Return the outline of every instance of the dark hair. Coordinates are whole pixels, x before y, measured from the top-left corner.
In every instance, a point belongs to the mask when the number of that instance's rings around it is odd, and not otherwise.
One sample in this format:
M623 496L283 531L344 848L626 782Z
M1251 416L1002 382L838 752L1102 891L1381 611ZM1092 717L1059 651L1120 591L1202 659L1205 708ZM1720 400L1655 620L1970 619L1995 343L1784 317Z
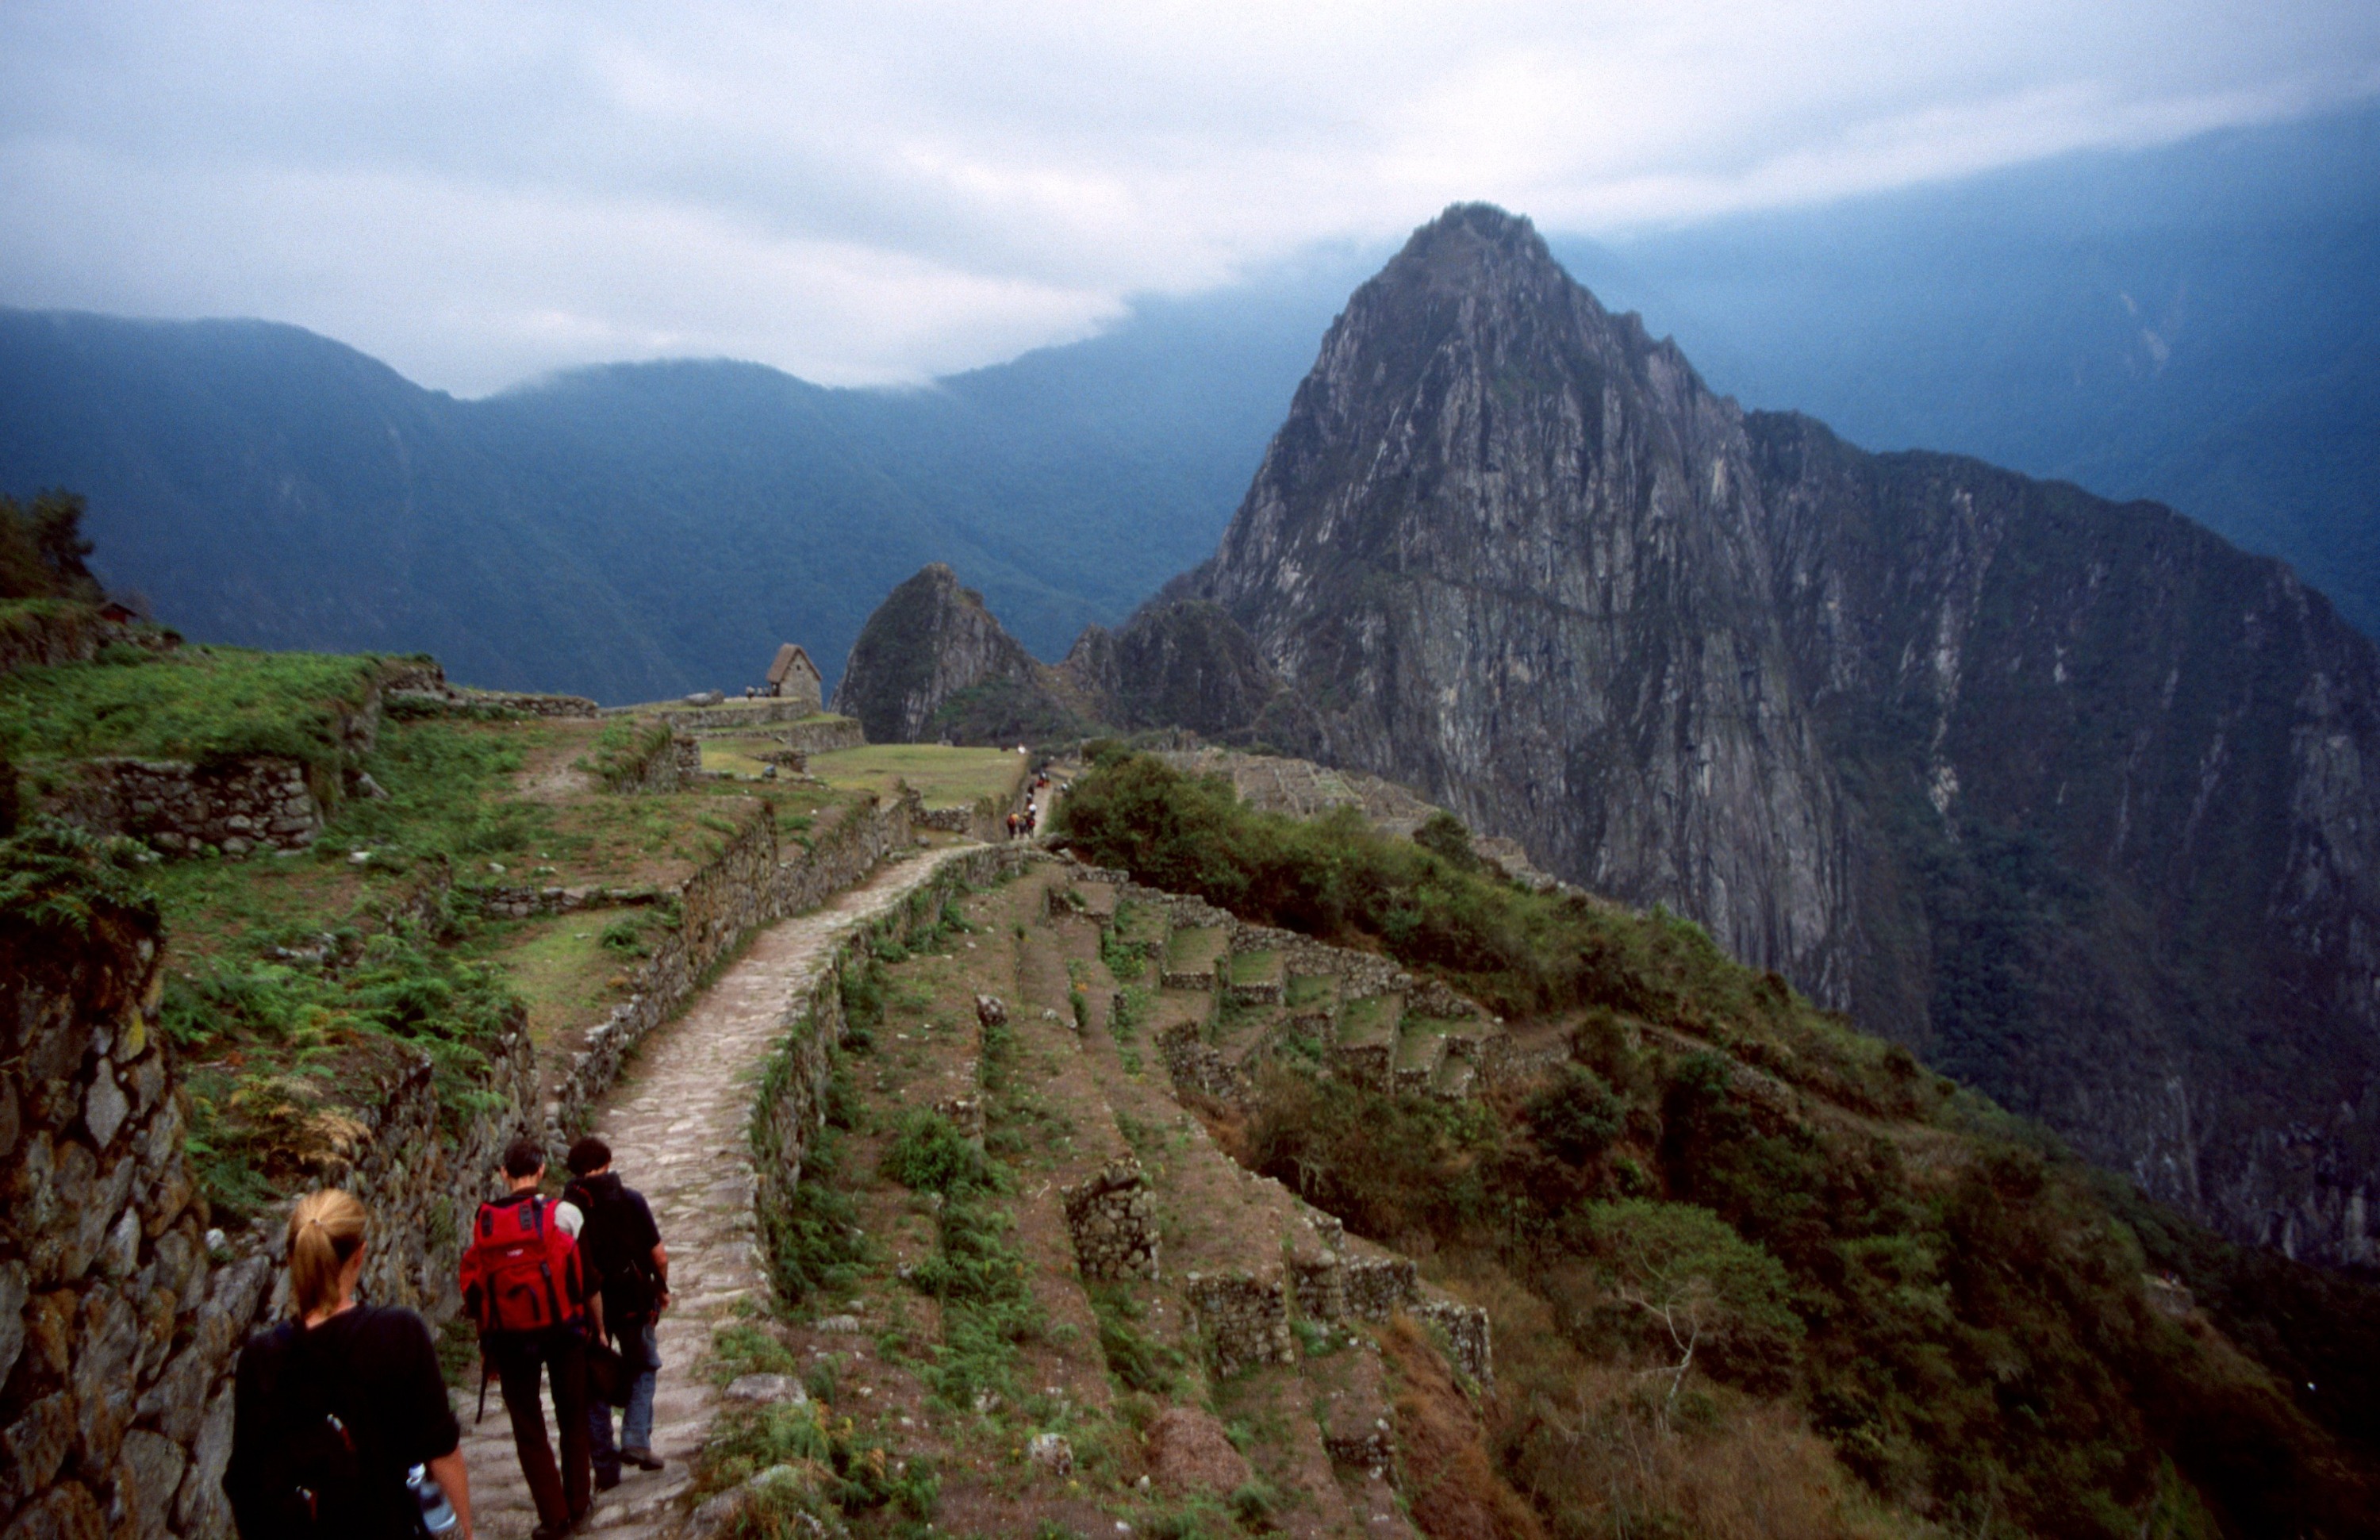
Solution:
M584 1176L609 1165L613 1158L609 1146L600 1138L590 1135L579 1140L571 1146L566 1158L567 1169L575 1175Z
M544 1168L547 1162L543 1147L540 1141L525 1135L515 1140L507 1146L504 1159L504 1171L509 1178L517 1179L535 1175Z

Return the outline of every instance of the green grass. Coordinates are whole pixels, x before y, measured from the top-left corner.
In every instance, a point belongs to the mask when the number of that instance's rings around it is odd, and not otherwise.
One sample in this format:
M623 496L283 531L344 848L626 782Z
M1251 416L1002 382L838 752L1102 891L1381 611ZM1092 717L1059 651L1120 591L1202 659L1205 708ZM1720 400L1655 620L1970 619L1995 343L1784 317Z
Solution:
M25 670L0 678L0 736L29 758L70 758L110 755L212 762L232 757L270 754L298 759L320 776L334 775L343 755L339 719L362 708L381 666L377 657L263 652L232 648L192 646L133 661L92 662Z
M1282 974L1282 964L1279 953L1271 950L1234 954L1231 961L1231 982L1236 985L1249 985L1281 982Z
M1386 1041L1395 1027L1397 1001L1389 996L1372 996L1348 1001L1342 1017L1341 1039L1347 1042Z
M1293 1009L1305 1009L1327 1002L1335 998L1338 982L1333 975L1303 975L1290 978L1285 985L1284 1002Z
M1222 927L1218 927L1186 928L1173 931L1167 943L1166 964L1168 972L1205 972L1223 962L1229 939Z
M642 932L634 922L643 912L580 912L489 928L476 951L497 966L526 1008L533 1040L544 1050L567 1030L589 1026L601 1019L620 997L611 983L646 949ZM618 943L607 942L617 926Z
M985 797L1003 802L1016 792L1029 770L1028 758L1007 749L948 747L926 745L873 745L809 756L808 770L837 788L874 791L891 796L903 781L917 792L928 806L970 806Z
M631 790L642 777L655 756L668 752L674 730L664 721L651 718L620 717L609 720L595 736L583 765L613 791Z

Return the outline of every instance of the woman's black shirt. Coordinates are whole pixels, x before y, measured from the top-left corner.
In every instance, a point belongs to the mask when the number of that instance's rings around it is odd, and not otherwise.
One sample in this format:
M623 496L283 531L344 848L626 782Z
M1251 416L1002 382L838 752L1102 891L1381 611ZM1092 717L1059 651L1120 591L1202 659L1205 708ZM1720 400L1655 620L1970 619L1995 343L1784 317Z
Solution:
M289 1392L285 1378L289 1353L299 1352L356 1442L366 1511L353 1527L355 1540L403 1540L416 1534L416 1503L403 1484L407 1469L447 1454L458 1446L460 1428L450 1404L428 1329L419 1315L402 1308L358 1305L310 1328L280 1328L253 1335L243 1352L236 1380L234 1444L224 1484L244 1540L278 1540L287 1526L279 1510L280 1495L262 1491L262 1464L284 1426Z

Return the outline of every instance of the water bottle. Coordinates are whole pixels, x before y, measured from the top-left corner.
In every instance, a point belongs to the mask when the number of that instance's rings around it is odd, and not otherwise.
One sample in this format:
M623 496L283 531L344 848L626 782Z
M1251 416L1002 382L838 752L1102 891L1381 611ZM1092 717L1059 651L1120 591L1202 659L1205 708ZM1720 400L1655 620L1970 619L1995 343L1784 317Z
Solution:
M457 1515L440 1485L423 1465L416 1464L407 1472L406 1484L417 1501L422 1534L436 1540L454 1533L459 1524Z

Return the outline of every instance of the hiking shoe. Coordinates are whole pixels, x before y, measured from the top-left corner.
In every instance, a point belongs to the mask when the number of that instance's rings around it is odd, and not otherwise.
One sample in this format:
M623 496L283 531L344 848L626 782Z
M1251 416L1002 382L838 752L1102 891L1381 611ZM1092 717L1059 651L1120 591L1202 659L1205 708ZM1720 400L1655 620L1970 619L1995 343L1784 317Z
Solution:
M622 1478L622 1473L616 1469L606 1471L600 1471L594 1473L594 1486L597 1491L608 1491L618 1486Z
M648 1472L659 1471L663 1468L665 1461L662 1458L656 1456L650 1448L623 1449L620 1455L624 1464L633 1464L641 1470Z
M575 1520L557 1526L542 1522L539 1523L531 1532L531 1540L563 1540L573 1533L577 1526Z

